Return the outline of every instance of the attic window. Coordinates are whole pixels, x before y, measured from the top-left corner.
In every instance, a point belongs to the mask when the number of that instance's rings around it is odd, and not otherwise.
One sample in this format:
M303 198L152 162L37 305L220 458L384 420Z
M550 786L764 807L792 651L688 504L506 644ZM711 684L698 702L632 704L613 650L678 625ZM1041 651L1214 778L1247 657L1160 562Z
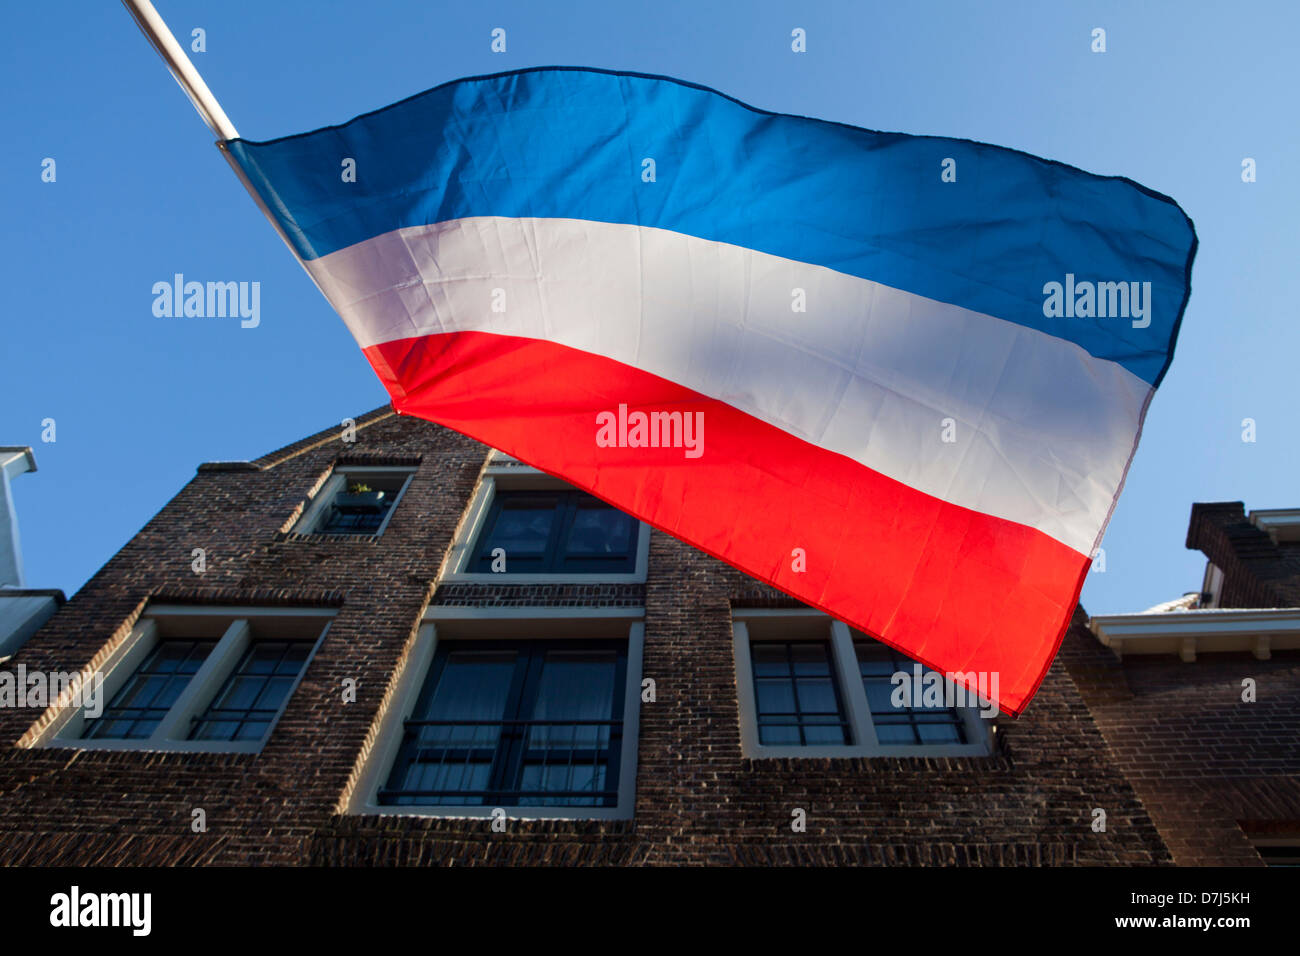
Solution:
M295 529L300 534L375 536L382 534L413 473L411 468L365 469L346 467L335 471Z

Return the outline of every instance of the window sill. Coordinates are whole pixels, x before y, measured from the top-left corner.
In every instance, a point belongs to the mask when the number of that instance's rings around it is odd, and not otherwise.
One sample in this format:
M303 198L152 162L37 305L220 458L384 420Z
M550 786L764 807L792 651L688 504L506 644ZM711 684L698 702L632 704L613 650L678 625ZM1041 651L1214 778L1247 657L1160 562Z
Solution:
M43 749L59 749L85 751L157 753L257 754L264 748L264 741L227 742L221 741L149 741L92 739L88 740L56 738L43 745Z
M452 584L458 583L471 584L528 585L553 584L584 584L593 585L645 583L646 577L644 572L600 573L543 573L521 574L505 572L451 572L445 574L439 579L439 583Z
M530 821L535 820L597 821L630 820L634 817L632 808L614 807L544 807L510 806L506 807L478 806L397 806L366 804L348 812L350 816L391 818L412 817L473 821L491 820L496 809L505 810L505 819Z
M843 758L864 759L923 759L980 758L991 756L991 748L979 743L954 745L910 745L893 747L854 745L798 746L758 746L744 753L745 759L756 760L782 759L786 760Z
M331 543L347 541L351 542L371 544L377 543L382 536L378 534L359 534L316 532L278 532L273 538L273 542L304 542Z

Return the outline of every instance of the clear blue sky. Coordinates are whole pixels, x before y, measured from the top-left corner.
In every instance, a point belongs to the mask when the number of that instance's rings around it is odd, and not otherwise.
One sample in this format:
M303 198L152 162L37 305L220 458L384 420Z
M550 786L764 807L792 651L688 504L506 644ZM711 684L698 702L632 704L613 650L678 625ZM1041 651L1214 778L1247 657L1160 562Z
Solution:
M879 129L963 137L1014 147L1103 174L1122 174L1176 198L1194 220L1202 243L1175 362L1151 408L1140 449L1106 538L1107 572L1091 575L1083 599L1090 613L1137 610L1199 587L1203 561L1182 547L1192 501L1242 499L1249 508L1300 506L1295 356L1299 343L1300 123L1295 122L1300 4L1268 1L1235 8L1203 2L687 2L617 3L564 0L500 3L292 0L261 4L157 0L157 7L187 47L193 27L206 29L207 51L193 58L243 136L262 140L335 123L460 76L555 63L666 74L710 86L754 105ZM102 0L9 5L0 50L0 187L6 224L0 242L5 298L0 444L32 444L40 470L15 482L29 586L76 590L209 460L251 458L387 401L348 333L234 179L190 105L122 7ZM246 331L234 321L157 319L150 287L179 272L196 279L260 281L262 325ZM808 53L792 54L788 37L795 26L808 31ZM507 29L507 53L489 51L492 28ZM1107 30L1107 53L1089 51L1093 27ZM1257 159L1258 182L1241 182L1242 158ZM1257 420L1257 442L1241 442L1241 420ZM45 156L57 160L57 182L40 181ZM45 418L56 419L56 443L41 443Z

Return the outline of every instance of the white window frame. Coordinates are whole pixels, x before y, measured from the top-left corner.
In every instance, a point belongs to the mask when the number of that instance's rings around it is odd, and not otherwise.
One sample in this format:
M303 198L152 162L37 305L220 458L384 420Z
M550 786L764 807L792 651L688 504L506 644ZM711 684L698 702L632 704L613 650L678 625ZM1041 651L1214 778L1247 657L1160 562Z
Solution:
M489 514L499 486L503 490L582 490L529 466L523 465L495 451L486 464L458 532L452 544L440 581L444 583L487 583L508 585L644 583L646 579L651 527L644 522L639 522L635 566L632 572L559 573L539 573L521 574L468 571L473 557L473 548Z
M360 466L348 465L336 467L314 497L292 529L293 534L301 535L332 534L318 531L317 527L323 522L336 496L345 490L350 477L372 475L403 475L407 476L377 530L367 535L345 535L349 537L381 537L396 511L417 470L412 466Z
M99 669L104 675L101 698L104 709L162 639L168 639L164 634L166 619L212 617L231 620L219 640L150 737L141 739L82 738L88 720L84 706L68 707L43 733L35 745L86 750L259 753L274 731L324 639L336 612L330 609L221 607L197 605L160 605L146 610L129 635ZM250 620L262 621L279 617L320 618L321 631L262 739L242 741L187 740L192 717L203 713L217 695L252 642Z
M407 660L397 678L390 707L381 720L346 812L358 815L409 816L466 819L490 819L498 808L510 819L617 820L634 818L644 638L643 609L635 608L520 607L516 608L432 607L427 610ZM607 639L626 636L627 646L623 728L617 803L612 807L507 806L381 805L377 794L387 781L401 746L404 724L412 715L436 652L440 625L444 639L465 640L582 638Z
M1199 604L1199 608L1212 609L1218 607L1225 576L1223 571L1212 562L1207 561L1204 574Z
M931 744L881 745L877 738L859 668L852 630L842 622L834 620L816 609L734 609L733 614L733 637L742 749L744 756L751 758L902 757L942 757L987 756L991 751L991 721L982 718L978 707L958 707L965 724L969 743L963 744ZM765 745L760 743L750 647L750 622L779 623L784 620L795 623L804 633L778 638L789 641L827 639L831 650L833 676L837 682L852 739L850 744L820 745ZM826 634L812 636L807 629L817 618L826 623Z

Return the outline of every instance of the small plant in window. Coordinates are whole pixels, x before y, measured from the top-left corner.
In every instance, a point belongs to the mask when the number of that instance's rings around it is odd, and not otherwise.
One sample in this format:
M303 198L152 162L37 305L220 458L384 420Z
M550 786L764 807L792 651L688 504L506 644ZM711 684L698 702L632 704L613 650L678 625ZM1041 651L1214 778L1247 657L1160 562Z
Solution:
M331 478L323 504L307 520L313 522L308 533L325 534L376 535L382 532L387 517L405 484L408 475L395 471L391 474L343 471L335 473Z
M345 490L337 496L334 502L335 513L350 514L378 514L382 512L386 504L384 491L374 489L365 481L360 479L347 482L344 486Z

